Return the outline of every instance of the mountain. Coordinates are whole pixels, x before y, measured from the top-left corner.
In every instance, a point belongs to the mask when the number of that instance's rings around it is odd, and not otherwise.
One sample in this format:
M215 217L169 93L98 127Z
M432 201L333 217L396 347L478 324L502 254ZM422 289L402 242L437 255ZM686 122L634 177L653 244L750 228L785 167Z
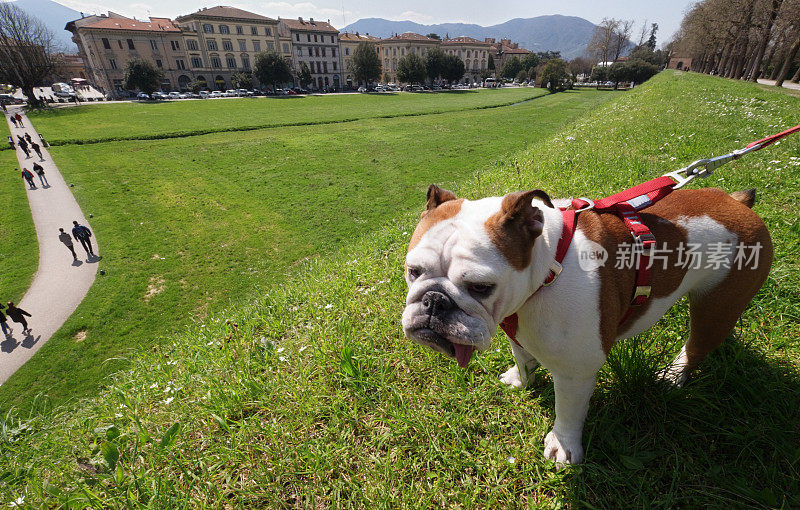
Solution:
M448 35L452 37L467 36L482 40L487 37L499 38L507 38L519 43L521 47L534 51L560 51L563 58L570 59L581 55L592 36L595 25L587 20L579 17L558 15L548 15L531 18L516 18L500 24L486 27L474 24L452 23L425 25L409 21L393 21L380 18L369 18L361 19L345 27L342 31L366 33L381 37L388 37L396 33L413 32L424 34L435 33L443 38Z
M12 3L30 15L39 19L46 25L55 36L57 48L68 53L77 53L77 47L71 39L72 35L64 29L67 22L81 18L81 13L55 2L48 0L16 0L10 3Z

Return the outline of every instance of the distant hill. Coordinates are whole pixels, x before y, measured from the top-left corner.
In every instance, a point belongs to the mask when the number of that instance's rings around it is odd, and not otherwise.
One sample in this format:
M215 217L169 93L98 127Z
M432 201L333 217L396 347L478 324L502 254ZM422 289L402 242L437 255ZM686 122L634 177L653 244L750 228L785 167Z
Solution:
M519 43L521 47L534 51L560 51L563 58L570 59L582 55L592 36L595 25L587 20L579 17L558 15L549 15L530 18L516 18L500 24L486 27L474 24L452 23L425 25L409 21L392 21L380 18L367 18L359 20L345 27L342 31L366 33L381 37L387 37L396 33L413 32L424 34L435 33L443 37L469 36L482 40L487 37L506 38Z
M80 18L81 16L80 12L74 10L50 0L16 0L11 2L30 15L39 19L52 31L56 38L57 45L63 50L68 53L77 53L77 47L71 39L72 35L64 29L67 22Z

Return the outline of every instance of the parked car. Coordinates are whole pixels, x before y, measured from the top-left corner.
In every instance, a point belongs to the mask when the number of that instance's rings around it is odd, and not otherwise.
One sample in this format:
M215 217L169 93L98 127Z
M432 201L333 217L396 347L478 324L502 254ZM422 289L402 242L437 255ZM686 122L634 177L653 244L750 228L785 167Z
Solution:
M150 100L151 98L149 95L143 92L141 92L137 94L136 99L141 100Z
M65 98L71 98L76 96L74 89L69 85L65 83L58 82L51 85L51 89L56 97Z
M168 98L171 99L181 99L181 95L180 92L174 91L173 91L168 94Z
M206 99L210 97L210 92L205 90L202 90L198 92L198 96L202 99Z
M411 88L411 91L414 92L420 92L424 90L422 86L417 85L413 85Z
M209 95L210 98L217 98L224 97L224 95L222 91L216 90L214 91L212 91Z
M151 98L157 100L161 100L170 99L169 95L160 91L156 91L151 94Z

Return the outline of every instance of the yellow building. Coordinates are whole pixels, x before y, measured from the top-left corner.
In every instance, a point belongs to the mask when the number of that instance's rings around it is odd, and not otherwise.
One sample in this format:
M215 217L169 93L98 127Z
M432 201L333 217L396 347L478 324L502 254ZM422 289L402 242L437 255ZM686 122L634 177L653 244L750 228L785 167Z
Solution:
M488 60L491 44L487 42L481 41L470 37L463 36L445 40L440 44L445 53L458 56L465 63L465 74L461 81L465 83L479 83L483 80L480 75L483 71L488 69Z
M399 60L407 54L414 53L424 58L426 52L440 45L441 41L419 34L409 32L382 39L381 44L381 48L384 80L397 83L397 64Z
M311 90L340 90L342 85L342 76L341 57L339 49L339 31L328 22L316 21L312 18L305 20L301 17L295 19L278 18L283 30L287 31L291 39L292 49L292 62L295 73L299 73L302 64L308 65L312 79L310 86Z
M344 32L339 34L340 47L340 51L342 58L342 65L344 76L344 83L347 88L354 88L359 85L350 71L353 54L358 46L362 42L370 42L375 44L377 53L380 60L381 52L381 38L367 34L351 33Z
M188 66L186 77L206 82L208 88L222 90L234 87L230 80L233 74L240 71L252 72L255 55L263 51L272 50L282 53L283 48L278 35L278 20L233 7L217 6L202 9L190 14L176 17L176 23L182 31L184 46L187 54Z

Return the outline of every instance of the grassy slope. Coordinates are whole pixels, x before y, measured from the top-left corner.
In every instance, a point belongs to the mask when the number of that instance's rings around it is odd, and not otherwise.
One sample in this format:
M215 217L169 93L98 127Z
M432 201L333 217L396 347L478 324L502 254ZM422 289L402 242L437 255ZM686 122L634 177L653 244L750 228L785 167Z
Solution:
M509 391L496 380L512 361L506 342L498 334L495 350L476 357L467 371L402 337L399 322L404 299L403 256L416 214L409 212L335 257L308 262L287 284L275 287L252 306L218 315L135 363L130 373L120 373L106 394L76 410L66 409L22 423L7 418L2 437L0 492L10 499L27 493L27 502L119 505L146 502L156 507L205 506L253 507L349 505L371 507L549 507L565 505L614 508L641 507L798 506L800 393L798 325L800 230L797 219L800 142L795 138L725 167L709 183L733 190L756 186L760 192L756 209L768 223L777 247L772 274L730 340L707 360L695 378L682 390L666 390L655 383L651 365L665 362L661 347L675 352L688 324L683 306L666 316L653 331L616 347L601 374L586 425L587 464L560 471L541 457L542 439L553 419L553 385L542 369L530 391ZM457 190L471 198L536 185L558 195L601 196L675 168L699 156L720 154L797 121L798 100L743 83L669 72L658 77L551 138L478 173Z
M98 104L39 112L30 116L40 132L52 143L70 142L118 138L157 137L167 133L190 133L199 130L218 131L293 124L320 123L389 116L398 116L486 107L523 100L545 94L542 89L524 88L511 88L496 90L480 90L433 93L359 94L265 98L224 99L151 103Z
M70 398L94 395L106 376L126 365L124 359L163 341L164 336L182 330L189 323L252 296L255 287L279 281L296 261L331 251L418 204L419 194L432 181L451 184L478 168L492 165L497 157L545 137L609 97L589 91L541 98L528 103L496 109L394 119L375 119L336 125L292 127L147 142L121 142L53 148L52 153L69 182L75 182L74 192L84 211L93 214L92 225L99 241L106 276L100 276L77 311L39 353L0 388L0 410L15 405L26 407L42 392L58 403ZM86 331L86 340L75 341L78 331Z
M0 151L0 167L2 171L0 178L0 299L4 303L10 300L17 302L23 295L30 283L38 265L38 244L25 189L28 187L20 175L20 167L14 151ZM3 119L3 136L8 137L8 129ZM2 353L0 353L0 362L2 362Z

